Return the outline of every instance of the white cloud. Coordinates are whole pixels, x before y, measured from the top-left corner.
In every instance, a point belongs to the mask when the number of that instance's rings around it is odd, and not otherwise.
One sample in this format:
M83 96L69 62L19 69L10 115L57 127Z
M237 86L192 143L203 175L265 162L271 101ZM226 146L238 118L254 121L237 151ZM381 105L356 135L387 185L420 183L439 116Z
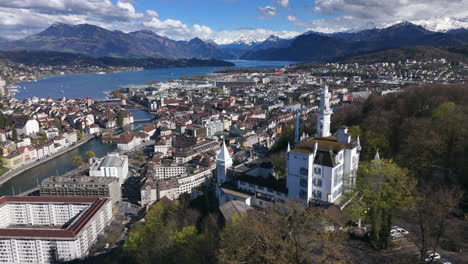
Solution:
M294 16L290 15L288 16L287 17L288 21L295 22L299 21L298 20L298 18Z
M262 15L269 16L275 16L277 14L276 9L277 8L268 5L264 7L259 7L258 10Z
M148 16L153 17L154 17L158 18L159 16L159 15L156 11L152 10L146 10L145 12Z
M468 17L468 0L367 0L316 0L314 11L331 17L328 19L323 19L306 22L307 25L326 26L370 27L385 24L392 24L399 21L429 21L441 15L445 17Z
M349 28L345 27L314 27L310 28L307 28L306 31L311 31L323 33L330 33L341 32L349 30Z
M275 0L275 3L279 6L283 8L290 8L289 1L290 0Z
M155 17L153 17L150 21L146 21L142 23L144 27L152 30L159 34L178 40L184 40L189 39L194 37L205 38L209 38L213 31L209 27L202 25L196 24L192 26L187 25L181 21L172 19L161 20Z

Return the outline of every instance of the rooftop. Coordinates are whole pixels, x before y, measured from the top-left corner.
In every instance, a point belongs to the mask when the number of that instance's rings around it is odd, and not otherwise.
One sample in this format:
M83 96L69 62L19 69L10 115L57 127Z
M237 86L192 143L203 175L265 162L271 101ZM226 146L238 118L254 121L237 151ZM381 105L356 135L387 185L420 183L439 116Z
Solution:
M74 197L58 197L36 196L4 196L0 198L0 207L7 203L44 204L44 203L51 204L88 204L89 206L80 213L76 219L74 219L70 225L61 228L51 227L38 227L30 226L22 228L0 228L0 238L33 238L41 239L45 238L50 239L74 239L100 209L108 202L110 202L110 198L96 198Z

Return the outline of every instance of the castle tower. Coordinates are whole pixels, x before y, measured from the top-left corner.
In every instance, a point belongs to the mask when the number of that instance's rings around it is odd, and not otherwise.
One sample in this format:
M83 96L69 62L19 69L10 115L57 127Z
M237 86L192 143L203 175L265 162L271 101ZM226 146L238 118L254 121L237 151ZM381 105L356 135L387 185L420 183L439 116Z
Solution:
M223 138L223 143L219 152L216 157L217 175L217 184L219 185L224 183L227 179L227 169L231 167L233 165L233 161L229 153L224 140Z
M328 91L328 86L324 85L321 95L320 106L318 113L317 122L317 136L320 137L327 137L331 135L330 131L331 117L332 111L329 104L330 97L330 93Z

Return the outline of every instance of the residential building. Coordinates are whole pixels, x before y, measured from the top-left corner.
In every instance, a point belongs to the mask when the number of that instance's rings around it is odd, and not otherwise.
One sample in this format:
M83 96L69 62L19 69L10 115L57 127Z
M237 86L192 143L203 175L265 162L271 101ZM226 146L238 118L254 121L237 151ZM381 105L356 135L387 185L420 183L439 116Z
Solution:
M68 261L85 257L89 254L90 249L99 236L110 223L112 218L112 203L110 199L104 198L60 197L44 197L40 196L16 197L6 196L0 198L0 263L51 263Z
M13 115L12 118L13 121L18 134L29 135L33 135L39 133L39 125L38 121L33 118L29 116L23 115Z
M114 204L121 201L121 186L117 177L99 177L77 176L73 177L65 176L52 176L43 180L40 186L40 196L57 196L80 197L109 197Z

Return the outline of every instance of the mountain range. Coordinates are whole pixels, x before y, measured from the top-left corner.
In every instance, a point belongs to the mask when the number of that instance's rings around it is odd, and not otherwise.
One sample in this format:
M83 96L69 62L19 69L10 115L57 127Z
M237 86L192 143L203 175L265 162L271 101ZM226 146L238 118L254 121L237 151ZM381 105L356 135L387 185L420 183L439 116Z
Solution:
M234 43L219 45L212 41L195 38L188 41L177 41L157 34L149 30L143 30L127 33L120 31L112 31L90 24L71 25L60 23L55 23L40 33L18 40L0 40L0 50L31 50L54 51L77 53L95 57L148 57L176 59L181 58L200 58L264 60L328 61L336 58L385 49L415 46L455 46L468 44L468 29L460 29L443 32L436 32L428 30L423 27L407 22L403 22L381 29L370 29L354 32L343 32L327 34L309 31L292 39L283 39L273 35L261 42L246 38L240 39Z
M414 46L449 46L464 45L468 44L468 32L464 30L444 33L430 31L420 26L407 22L403 22L383 29L371 29L349 33L344 32L340 33L326 34L312 32L308 32L293 39L288 47L284 48L271 48L249 52L244 54L241 58L245 59L266 60L291 60L314 61L326 61L339 57L385 49Z

